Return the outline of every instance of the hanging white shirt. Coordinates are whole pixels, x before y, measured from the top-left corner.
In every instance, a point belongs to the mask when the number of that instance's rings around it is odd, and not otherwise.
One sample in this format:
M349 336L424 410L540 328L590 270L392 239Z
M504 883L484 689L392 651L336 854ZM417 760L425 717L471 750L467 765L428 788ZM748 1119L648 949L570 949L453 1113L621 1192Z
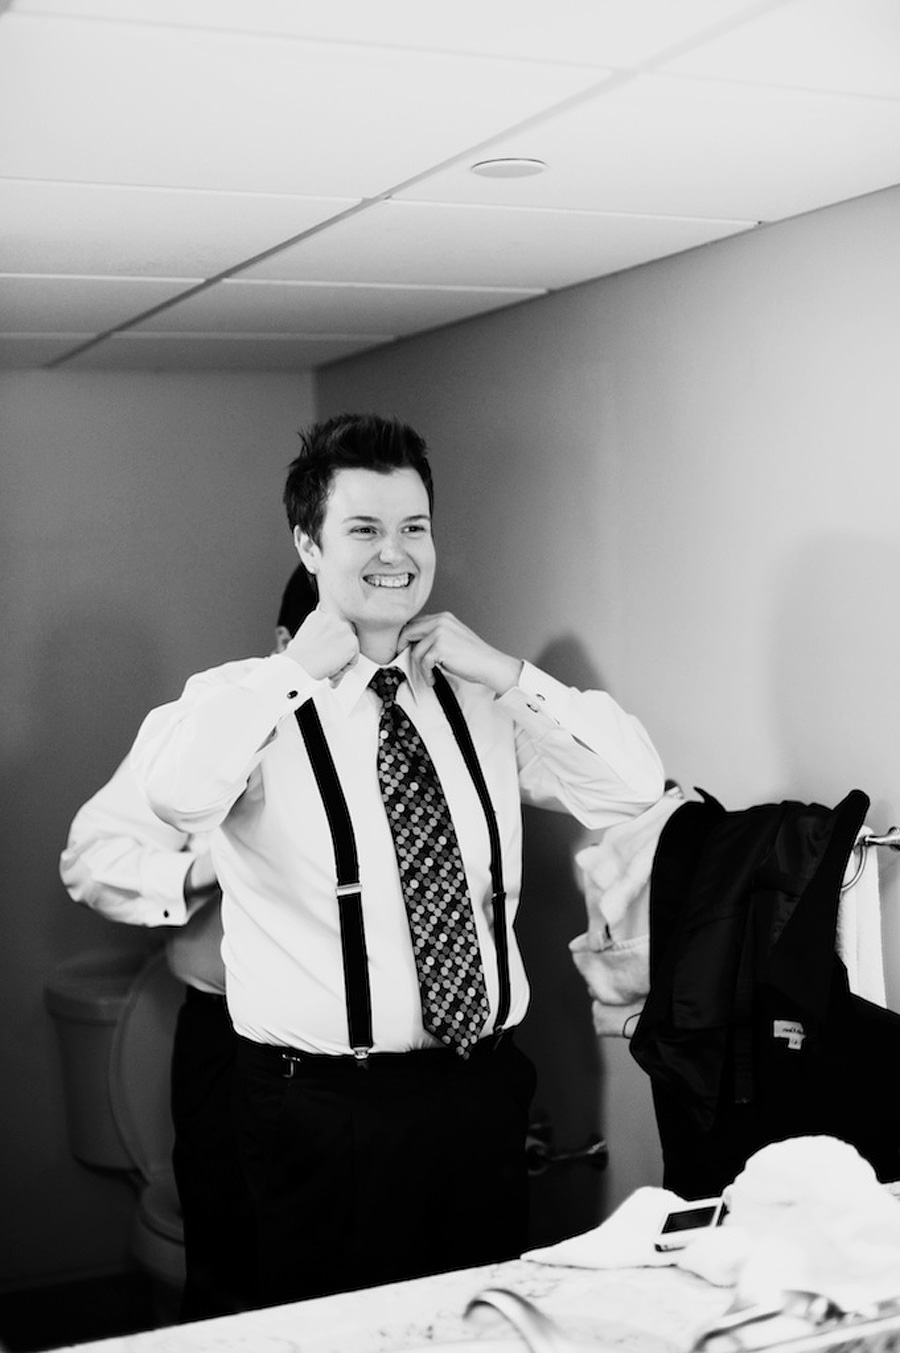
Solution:
M435 1044L422 1026L415 968L393 844L378 785L376 755L380 701L367 685L377 665L363 656L338 680L314 680L289 657L277 655L218 667L190 679L180 700L148 715L131 755L135 774L156 813L187 833L210 832L213 863L222 887L228 1005L238 1033L255 1041L332 1054L349 1052L332 836L294 711L312 697L342 785L356 836L372 999L374 1051L401 1051ZM510 926L521 886L521 801L571 813L587 827L600 827L638 813L661 796L663 767L643 727L603 692L577 692L525 663L517 686L500 698L483 686L450 678L465 715L498 818ZM483 810L456 740L433 691L410 666L408 650L391 663L407 673L397 699L418 729L438 770L460 842L493 1012L497 1006L497 977L492 923L489 840ZM528 985L514 936L510 944L511 1009L507 1024L518 1023L528 1007Z

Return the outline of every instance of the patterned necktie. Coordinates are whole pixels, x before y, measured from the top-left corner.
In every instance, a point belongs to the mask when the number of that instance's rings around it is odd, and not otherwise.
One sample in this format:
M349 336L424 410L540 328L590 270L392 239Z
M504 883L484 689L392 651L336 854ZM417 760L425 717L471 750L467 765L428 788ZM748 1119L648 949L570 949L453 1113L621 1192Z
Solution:
M465 1057L480 1033L489 1014L484 976L462 859L448 806L434 765L416 729L394 699L405 674L395 667L378 670L369 683L382 702L377 763L380 786L393 838L410 928L421 996L424 1028Z

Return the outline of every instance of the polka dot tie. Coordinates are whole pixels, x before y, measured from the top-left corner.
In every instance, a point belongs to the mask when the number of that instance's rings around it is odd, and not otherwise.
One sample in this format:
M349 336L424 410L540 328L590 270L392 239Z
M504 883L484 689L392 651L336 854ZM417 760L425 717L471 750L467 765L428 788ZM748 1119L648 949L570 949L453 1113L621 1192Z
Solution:
M416 962L425 1028L442 1042L466 1057L490 1014L479 948L461 855L446 799L433 763L416 729L395 701L396 692L406 675L396 667L377 671L369 683L384 704L380 716L377 767L385 808L393 836Z

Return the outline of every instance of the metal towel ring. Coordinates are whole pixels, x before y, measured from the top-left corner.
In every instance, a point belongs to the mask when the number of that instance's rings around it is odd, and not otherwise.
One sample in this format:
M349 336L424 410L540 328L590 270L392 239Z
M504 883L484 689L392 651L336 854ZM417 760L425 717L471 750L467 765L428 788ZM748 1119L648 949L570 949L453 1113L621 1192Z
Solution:
M853 849L859 851L859 863L853 877L848 881L842 884L840 890L841 894L847 891L857 883L861 877L865 868L868 855L868 848L875 846L887 846L896 851L900 851L900 827L892 826L886 834L878 835L873 833L860 838L855 844Z

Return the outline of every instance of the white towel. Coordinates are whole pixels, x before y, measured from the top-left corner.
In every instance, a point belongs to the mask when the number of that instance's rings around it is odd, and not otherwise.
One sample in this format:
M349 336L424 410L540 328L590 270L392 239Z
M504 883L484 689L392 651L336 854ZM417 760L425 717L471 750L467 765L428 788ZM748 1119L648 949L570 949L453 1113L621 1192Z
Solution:
M729 1210L723 1230L728 1233L728 1249L717 1243L717 1233L706 1233L681 1254L679 1264L714 1282L735 1284L738 1296L748 1302L769 1301L783 1292L800 1291L825 1295L845 1311L859 1311L875 1303L900 1299L900 1204L878 1180L873 1167L849 1144L824 1135L793 1138L772 1144L755 1153L724 1194Z
M666 1215L671 1211L685 1206L684 1201L673 1192L661 1188L646 1186L636 1190L601 1225L548 1247L538 1248L523 1254L521 1258L537 1262L570 1267L596 1269L659 1266L675 1264L673 1253L655 1251L654 1243Z
M852 885L842 892L837 917L836 949L847 970L850 989L854 994L883 1007L887 1006L882 939L881 910L877 848L860 846L857 850L862 851L862 868ZM845 882L851 880L859 869L859 853L855 851L851 854L844 877ZM871 829L864 826L857 836L857 840L873 834Z

